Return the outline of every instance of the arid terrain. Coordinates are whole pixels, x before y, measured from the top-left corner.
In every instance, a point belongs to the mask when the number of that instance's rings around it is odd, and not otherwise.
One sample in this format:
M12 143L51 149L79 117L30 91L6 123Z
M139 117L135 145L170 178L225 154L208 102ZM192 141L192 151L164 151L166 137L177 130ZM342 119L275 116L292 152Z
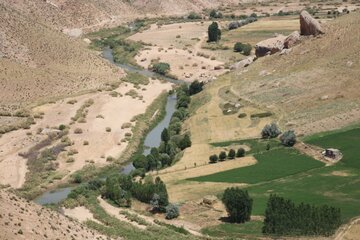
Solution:
M0 1L0 239L150 239L270 239L272 235L264 232L263 227L266 222L268 198L273 194L292 200L296 204L304 203L339 208L339 223L330 234L312 234L278 235L285 239L316 239L359 240L359 166L357 154L360 111L360 56L360 0L345 1L199 0L170 1L162 0L80 0ZM252 199L252 213L246 222L235 224L230 221L231 214L224 201L224 191L231 187L247 191ZM217 41L209 42L209 25L217 21L222 36ZM304 9L310 13L312 34L304 35ZM275 138L261 135L271 124L275 124L279 131ZM294 144L288 147L282 139L288 130L294 131ZM328 150L341 153L336 161L326 156ZM243 21L247 23L231 30L230 25ZM156 64L170 68L162 71L156 69ZM38 199L49 197L41 207ZM177 211L176 218L167 217ZM161 207L164 194L166 205ZM238 43L243 50L235 49ZM251 48L245 53L246 46Z

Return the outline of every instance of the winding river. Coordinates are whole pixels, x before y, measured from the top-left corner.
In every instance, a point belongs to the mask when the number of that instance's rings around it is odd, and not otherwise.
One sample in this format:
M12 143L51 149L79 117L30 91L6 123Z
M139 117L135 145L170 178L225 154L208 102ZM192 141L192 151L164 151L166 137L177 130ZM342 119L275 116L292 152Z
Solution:
M166 128L169 126L171 118L176 109L176 95L170 95L167 99L166 110L166 114L163 120L156 125L147 135L144 141L144 155L148 155L151 148L160 146L161 140L161 134L164 128ZM114 64L130 72L135 72L140 74L146 77L156 78L160 78L172 83L177 84L181 84L186 82L184 81L175 79L159 75L151 71L144 69L140 69L129 65L116 63L115 64L111 48L104 48L102 56L113 64ZM41 205L52 204L56 204L67 198L73 187L69 187L65 188L61 188L45 192L34 200L37 203ZM135 169L132 163L130 163L121 168L121 173L128 174Z

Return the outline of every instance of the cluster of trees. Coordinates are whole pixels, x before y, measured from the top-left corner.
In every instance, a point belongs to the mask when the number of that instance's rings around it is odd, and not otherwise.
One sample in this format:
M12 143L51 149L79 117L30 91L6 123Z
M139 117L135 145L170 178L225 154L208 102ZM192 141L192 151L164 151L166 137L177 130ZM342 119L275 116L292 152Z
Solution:
M162 180L158 177L154 181L150 178L146 179L144 183L141 181L137 182L133 181L132 176L120 175L115 175L107 178L104 186L101 190L101 194L103 198L109 199L119 206L122 207L131 207L131 199L132 197L142 202L146 203L150 203L154 212L165 212L166 208L169 204L168 195L166 187Z
M281 131L276 123L270 123L272 124L267 124L263 129L261 133L262 138L265 139L275 138L279 136L281 133ZM292 130L288 130L280 136L280 140L283 145L286 146L291 147L295 145L296 141L296 135L294 131Z
M220 31L219 26L217 22L213 22L208 28L208 42L216 42L220 40L221 38L221 29Z
M235 43L234 47L234 51L237 52L241 53L241 51L244 55L249 56L251 53L252 48L251 44L244 44L240 42L236 42L238 43Z
M168 63L160 62L158 63L156 63L152 65L152 71L153 71L157 73L162 75L166 75L170 70L170 65Z
M265 216L264 225L262 229L263 233L267 234L286 235L318 235L329 236L335 233L336 229L341 225L341 216L340 209L324 205L319 207L308 204L300 203L298 206L291 201L275 195L271 195L268 201Z
M245 150L243 148L239 148L235 153L235 150L234 149L230 149L228 153L228 155L225 151L221 151L219 155L217 155L215 154L210 156L209 159L210 163L215 163L219 161L223 161L227 159L234 159L236 157L240 158L245 156Z
M171 165L174 160L176 155L181 151L191 146L192 142L189 133L181 134L182 127L182 123L188 116L188 108L191 101L190 96L199 92L203 90L203 83L198 81L194 81L189 87L185 84L181 86L176 90L177 94L177 99L176 110L172 116L169 126L162 131L161 138L161 142L159 148L152 148L149 155L145 156L141 154L139 155L135 155L132 160L133 164L136 169L141 169L145 172L149 171L163 168Z
M247 18L238 21L234 21L230 23L229 22L228 29L231 30L236 29L240 27L244 26L250 23L257 21L257 18L255 17L245 17Z
M297 205L290 200L271 194L268 200L265 214L265 218L262 230L264 234L287 236L311 235L316 236L330 236L334 234L336 230L341 224L341 213L339 208L331 207L326 205L318 206L302 203ZM239 223L243 223L250 220L253 203L253 199L249 196L248 192L237 187L226 188L222 197L222 201L226 208L230 222Z

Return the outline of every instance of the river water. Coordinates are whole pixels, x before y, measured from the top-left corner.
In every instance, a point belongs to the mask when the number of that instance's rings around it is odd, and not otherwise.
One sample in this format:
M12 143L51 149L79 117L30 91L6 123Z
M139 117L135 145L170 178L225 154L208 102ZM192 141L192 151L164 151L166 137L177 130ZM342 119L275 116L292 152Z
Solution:
M156 125L147 135L144 141L144 155L149 155L151 148L160 146L161 140L161 134L163 130L169 126L171 118L176 109L176 94L167 97L166 114L163 120ZM160 76L155 73L145 69L139 69L128 65L116 63L115 64L111 48L105 48L103 52L103 57L108 60L112 63L130 72L135 72L147 77L161 78L165 80L175 84L180 84L185 82L181 80L172 79L168 77ZM61 188L54 190L46 192L41 195L34 200L37 203L41 205L52 204L56 204L67 198L73 187L69 187L65 188ZM121 171L122 174L128 174L135 169L132 163L129 163L122 168Z

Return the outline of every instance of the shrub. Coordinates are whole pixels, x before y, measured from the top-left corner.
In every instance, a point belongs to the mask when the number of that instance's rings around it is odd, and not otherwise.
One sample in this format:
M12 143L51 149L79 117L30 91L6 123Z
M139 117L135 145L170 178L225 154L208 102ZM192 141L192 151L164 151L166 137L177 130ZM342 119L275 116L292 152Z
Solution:
M237 150L236 157L244 157L245 155L245 150L242 148L240 148Z
M234 51L237 52L242 52L243 51L243 47L244 45L240 42L236 42L238 43L235 43L234 47Z
M275 138L281 134L281 132L278 127L276 123L272 123L269 125L267 124L263 129L261 133L262 138L264 139Z
M200 81L196 80L190 84L189 89L189 94L192 95L196 94L202 91L203 89L204 83L202 82L198 82Z
M236 155L236 153L234 149L230 149L229 153L228 154L228 158L230 159L234 159Z
M243 223L250 220L251 213L252 209L253 199L250 198L247 191L245 191L237 187L232 187L226 189L222 198L222 201L225 206L228 213L229 218L230 222Z
M245 44L244 46L243 44L242 51L243 49L243 54L247 56L249 56L251 54L252 46L249 44Z
M288 131L287 131L280 137L281 143L285 146L291 147L295 145L296 141L296 136L294 132L295 131L290 130Z
M83 142L84 147L85 146L89 145L89 141L85 140Z
M163 75L164 75L168 73L170 69L170 65L167 63L159 62L161 63L157 63L152 66L152 70L157 73Z
M198 14L194 12L190 12L189 16L188 14L188 19L201 19L201 16Z
M80 174L76 174L74 177L73 181L75 181L73 182L78 184L82 182L82 178Z
M211 19L212 18L222 18L223 16L223 14L221 12L217 11L214 9L212 10L211 10L209 15Z
M67 127L63 124L59 125L58 129L61 131L65 130L66 128Z
M82 134L83 132L84 131L80 128L76 128L74 131L75 134Z
M106 132L111 132L111 128L110 127L106 127L105 131L106 129Z
M224 161L226 159L227 155L225 151L222 151L219 155L219 157L220 161Z
M218 161L218 157L215 153L213 156L212 154L209 158L210 163L216 163Z
M214 22L209 26L208 31L208 41L211 42L216 42L220 40L221 38L221 30L219 28L218 24L215 22Z
M166 208L166 219L173 219L178 217L179 215L179 209L176 205L172 204L169 204Z

